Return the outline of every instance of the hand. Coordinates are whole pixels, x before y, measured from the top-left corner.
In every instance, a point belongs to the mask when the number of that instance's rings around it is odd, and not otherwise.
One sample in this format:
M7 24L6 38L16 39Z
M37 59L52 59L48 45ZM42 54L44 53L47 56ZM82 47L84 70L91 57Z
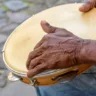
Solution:
M80 7L79 10L82 12L87 12L93 8L96 7L96 0L89 0L84 4L82 4L84 5Z
M29 55L27 62L27 67L29 71L28 73L28 77L31 77L42 72L46 70L55 69L59 69L66 68L80 64L79 55L80 50L81 50L83 39L80 38L76 36L70 32L64 29L60 28L53 27L48 24L47 22L43 21L42 20L41 25L42 27L45 32L48 33L48 34L43 37L41 41L37 44L34 50L35 51L32 51Z

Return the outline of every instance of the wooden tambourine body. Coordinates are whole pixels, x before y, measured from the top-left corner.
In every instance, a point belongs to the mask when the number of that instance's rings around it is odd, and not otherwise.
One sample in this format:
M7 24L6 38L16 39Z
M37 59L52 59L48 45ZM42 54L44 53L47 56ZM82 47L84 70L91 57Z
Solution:
M58 27L64 28L72 32L76 35L82 38L87 39L91 39L96 40L96 10L95 8L89 12L85 13L79 12L79 7L83 4L70 4L66 5L63 5L51 8L37 14L33 16L27 20L17 28L12 33L7 40L4 47L3 52L3 58L6 65L10 71L22 81L28 84L38 85L48 85L57 83L61 80L66 80L64 81L70 80L75 76L77 76L89 68L90 68L91 65L87 64L83 64L79 66L72 67L67 69L58 70L54 70L42 73L43 74L39 74L30 79L31 78L28 78L26 74L27 74L26 62L29 52L31 52L36 44L38 43L45 34L42 29L40 25L41 20L45 20L49 22L52 25Z

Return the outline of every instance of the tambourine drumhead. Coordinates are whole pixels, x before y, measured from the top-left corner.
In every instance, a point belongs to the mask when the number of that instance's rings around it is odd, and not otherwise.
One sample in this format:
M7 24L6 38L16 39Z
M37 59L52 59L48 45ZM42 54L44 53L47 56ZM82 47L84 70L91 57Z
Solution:
M26 21L17 28L16 29L10 36L7 41L4 47L4 59L7 64L7 66L16 71L17 72L22 73L26 73L27 71L26 65L26 61L28 57L29 52L31 52L36 44L38 43L45 34L42 29L40 25L41 20L45 20L49 22L51 25L63 28L65 28L70 31L74 33L76 35L82 38L89 39L96 39L96 9L94 9L87 13L83 13L78 10L81 5L82 4L70 4L66 5L63 5L52 8L49 9L39 13L38 14L33 16Z

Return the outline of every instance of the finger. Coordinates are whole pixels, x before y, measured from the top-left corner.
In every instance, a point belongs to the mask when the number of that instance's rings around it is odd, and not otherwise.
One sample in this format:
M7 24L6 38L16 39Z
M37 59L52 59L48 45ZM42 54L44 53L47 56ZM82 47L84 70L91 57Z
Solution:
M36 58L32 60L31 61L29 66L29 70L32 69L38 65L41 64L40 60L41 56Z
M41 26L43 30L47 33L54 33L57 28L50 25L50 24L45 21L41 21Z
M45 64L41 64L39 65L33 69L29 70L29 72L27 74L28 77L30 78L40 73L45 71L46 69L46 65Z
M87 12L93 8L94 8L96 4L96 0L89 0L78 9L82 12Z
M26 66L29 70L29 67L31 60L41 55L42 55L43 49L41 47L29 53L29 54L26 64Z

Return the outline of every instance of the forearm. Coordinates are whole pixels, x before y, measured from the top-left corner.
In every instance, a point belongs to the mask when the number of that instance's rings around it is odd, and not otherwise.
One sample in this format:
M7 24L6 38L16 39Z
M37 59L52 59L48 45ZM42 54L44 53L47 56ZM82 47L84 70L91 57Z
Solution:
M81 49L80 54L81 63L90 64L96 64L96 40L84 40L83 45Z

